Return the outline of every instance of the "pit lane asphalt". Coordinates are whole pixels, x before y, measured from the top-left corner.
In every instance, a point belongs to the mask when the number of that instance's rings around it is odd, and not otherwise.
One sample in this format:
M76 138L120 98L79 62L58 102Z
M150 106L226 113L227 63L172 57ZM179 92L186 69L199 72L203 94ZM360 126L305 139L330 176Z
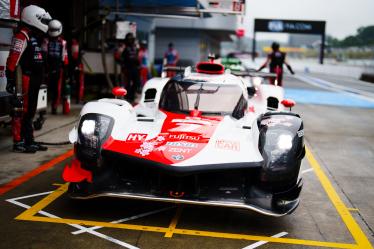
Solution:
M76 219L84 221L109 222L131 217L134 219L123 223L146 227L160 227L200 231L221 232L214 238L207 233L197 236L171 232L172 238L165 237L166 233L152 232L119 228L102 228L73 234L87 226L73 227L66 224L14 219L28 208L38 203L47 196L47 191L56 191L59 187L54 183L62 183L61 174L64 165L69 162L69 158L60 162L0 196L0 248L224 248L322 248L322 246L305 246L298 244L268 243L239 239L221 238L225 236L242 234L260 236L270 236L310 241L334 242L330 248L334 245L354 244L355 240L346 224L331 201L308 160L304 159L302 166L304 185L301 197L301 204L293 214L280 218L265 217L248 211L214 207L178 206L171 204L104 198L80 202L70 200L64 193L41 210L47 213L36 214L35 217L56 216L65 219ZM368 240L373 244L374 212L374 170L372 166L374 161L374 109L310 104L300 104L293 110L301 114L305 125L305 135L308 145L319 164L346 207L353 208L350 213L358 224ZM9 153L9 148L0 152L1 170L0 181L5 182L22 175L27 171L71 149L69 146L51 148L48 152L42 152L35 155L22 155ZM286 88L327 91L293 78L285 77ZM64 128L54 130L40 138L44 140L66 140L66 135L71 126L67 124ZM59 120L49 119L57 124ZM41 194L33 197L27 196L35 194ZM26 197L21 199L13 198Z

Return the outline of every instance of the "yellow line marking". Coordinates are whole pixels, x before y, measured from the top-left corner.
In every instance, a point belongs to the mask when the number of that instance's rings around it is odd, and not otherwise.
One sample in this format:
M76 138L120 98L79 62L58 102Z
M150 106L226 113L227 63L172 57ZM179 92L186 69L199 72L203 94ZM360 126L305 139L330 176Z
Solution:
M313 155L310 150L306 146L306 156L309 163L311 165L320 181L322 186L325 190L329 198L335 207L357 244L357 248L373 249L373 248L365 234L361 229L352 216L348 209L343 202L335 190L333 186L330 181Z
M164 237L170 238L172 237L176 227L181 215L183 208L182 204L180 207L179 205L176 211L175 215L172 220L170 224L167 232L165 233Z
M346 208L350 211L355 211L359 212L359 209L357 208Z
M297 239L287 238L278 238L263 236L258 236L242 234L224 233L199 230L175 229L172 234L188 235L230 239L242 240L257 241L264 241L277 243L290 244L313 246L325 247L332 248L344 248L353 249L358 247L354 244L339 243L308 240ZM154 232L165 233L169 232L169 228L164 227L146 226L127 224L118 224L103 222L84 220L57 218L53 218L36 216L32 216L27 218L24 220L33 221L54 223L65 224L78 224L84 226L99 226L113 228L119 228L121 229L132 230Z
M66 224L77 224L87 226L98 226L112 228L117 228L129 230L144 231L155 232L164 233L168 232L168 228L164 227L148 226L139 225L127 224L120 224L122 223L117 224L113 223L96 221L84 220L73 219L57 218L53 218L37 216L30 216L32 217L27 217L24 220L43 222L55 223Z
M51 203L58 198L67 191L69 183L66 183L62 185L58 188L58 189L51 193L30 208L25 211L15 218L15 219L24 220L34 216L40 211L50 204Z
M341 200L331 183L314 157L308 148L306 148L306 155L309 162L314 170L329 198L337 210L342 219L351 233L357 244L342 243L307 240L288 238L278 238L263 236L258 236L242 234L226 233L199 230L177 229L176 226L182 211L182 207L178 208L177 212L168 228L164 227L147 226L128 224L117 224L106 222L72 219L41 217L35 215L66 192L68 188L68 184L63 184L55 191L41 200L29 209L20 214L15 219L22 220L57 223L64 224L76 224L88 226L99 226L113 228L164 233L166 237L175 234L198 236L255 241L264 241L277 243L301 245L322 247L335 248L350 248L355 249L360 248L369 249L373 249L367 238L351 215L348 209Z
M327 242L319 241L307 240L288 238L279 238L263 236L259 236L240 234L225 233L217 232L203 231L193 230L179 229L175 229L174 233L177 234L200 236L219 238L232 239L244 240L259 241L264 241L277 243L290 244L313 246L333 248L356 248L355 244L338 243L332 242Z
M77 224L87 226L98 226L131 230L154 232L164 233L166 234L170 232L170 227L165 227L147 226L128 224L116 224L108 222L59 218L54 218L35 216L35 214L47 206L66 192L68 188L68 184L62 185L56 190L41 200L32 207L15 218L21 220L53 223L66 224ZM255 241L264 241L277 243L290 244L304 245L334 248L356 248L356 244L349 244L341 243L306 240L287 238L278 238L263 236L257 236L242 234L226 233L197 230L179 229L175 228L182 211L182 208L180 207L173 219L175 225L172 234L176 234L211 237Z
M51 185L56 186L62 186L64 184L58 183L54 183Z

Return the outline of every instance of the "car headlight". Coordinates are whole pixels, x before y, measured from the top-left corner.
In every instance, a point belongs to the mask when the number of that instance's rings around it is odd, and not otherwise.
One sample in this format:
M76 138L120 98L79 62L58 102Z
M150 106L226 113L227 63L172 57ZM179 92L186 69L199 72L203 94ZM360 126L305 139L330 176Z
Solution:
M285 134L283 134L278 137L277 145L279 149L284 150L288 150L292 148L293 142L292 144L293 138L291 135Z
M95 120L83 120L82 124L81 129L82 134L86 136L90 136L94 135L95 130L96 122Z
M82 116L81 121L78 128L78 141L79 153L91 159L97 159L100 152L101 146L106 140L109 136L113 127L114 119L106 115L100 114L95 114L91 113L86 115Z
M292 149L294 141L293 142L294 138L290 132L283 130L275 130L267 133L267 135L265 143L265 150L267 151L269 158L269 162L273 163L277 162L277 167L278 167L284 163L287 163L289 151Z

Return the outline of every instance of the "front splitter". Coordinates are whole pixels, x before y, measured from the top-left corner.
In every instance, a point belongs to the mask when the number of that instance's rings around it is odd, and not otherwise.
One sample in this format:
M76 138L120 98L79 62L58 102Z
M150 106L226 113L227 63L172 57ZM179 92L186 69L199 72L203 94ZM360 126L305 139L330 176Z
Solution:
M151 201L156 201L174 203L179 203L195 205L211 206L215 206L233 208L244 209L249 210L265 215L275 217L281 217L291 213L298 207L299 203L299 198L291 202L293 203L288 203L289 207L284 213L275 212L273 211L264 209L260 207L242 202L222 201L204 201L181 199L171 198L154 196L152 195L144 195L125 192L115 193L117 192L104 192L102 193L93 194L86 196L71 196L71 198L76 199L91 199L101 197L110 197L131 199Z

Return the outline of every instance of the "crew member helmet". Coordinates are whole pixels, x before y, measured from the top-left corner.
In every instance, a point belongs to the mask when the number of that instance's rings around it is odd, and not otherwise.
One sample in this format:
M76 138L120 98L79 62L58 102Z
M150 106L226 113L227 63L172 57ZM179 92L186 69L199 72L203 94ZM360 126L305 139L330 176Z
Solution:
M271 48L272 46L272 48L274 51L278 51L280 47L280 44L276 42L273 42Z
M48 29L48 25L52 18L51 17L49 13L47 12L42 8L35 5L29 5L22 10L21 17L21 21L26 24L39 30L45 33L47 33Z
M130 46L134 44L135 40L135 38L134 34L130 32L131 33L127 33L125 37L125 41L126 45Z
M48 27L48 33L50 37L59 37L57 36L61 35L62 31L62 25L60 21L57 20L53 20L49 22Z

